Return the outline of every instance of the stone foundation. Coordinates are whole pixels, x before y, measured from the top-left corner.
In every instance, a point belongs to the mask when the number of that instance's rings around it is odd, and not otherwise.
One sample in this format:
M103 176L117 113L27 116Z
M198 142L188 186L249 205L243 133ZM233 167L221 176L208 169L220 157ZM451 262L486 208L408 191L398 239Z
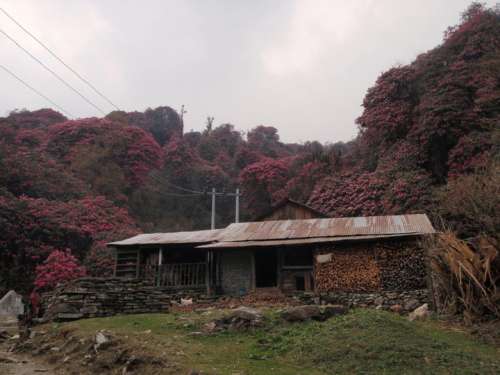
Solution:
M420 290L402 291L381 291L370 293L329 292L321 294L316 299L316 303L340 304L352 307L376 307L380 306L383 309L389 309L393 306L400 304L402 311L411 311L425 303L430 303L429 291L426 289L418 289Z
M53 293L42 295L42 309L44 313L43 320L69 320L85 318L102 317L123 314L158 313L167 312L172 301L179 302L181 298L191 298L195 301L203 298L204 290L185 290L179 291L158 287L144 280L113 278L81 278L59 287Z

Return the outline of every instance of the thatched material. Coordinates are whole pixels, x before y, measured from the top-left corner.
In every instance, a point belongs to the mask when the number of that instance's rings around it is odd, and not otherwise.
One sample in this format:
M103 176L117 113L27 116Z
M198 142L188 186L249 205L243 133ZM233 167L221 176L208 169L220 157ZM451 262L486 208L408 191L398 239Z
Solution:
M493 243L485 238L481 238L474 246L457 238L453 233L448 232L437 236L433 243L429 244L433 274L434 290L436 306L441 313L462 314L466 323L468 323L489 317L500 318L500 258L498 250Z

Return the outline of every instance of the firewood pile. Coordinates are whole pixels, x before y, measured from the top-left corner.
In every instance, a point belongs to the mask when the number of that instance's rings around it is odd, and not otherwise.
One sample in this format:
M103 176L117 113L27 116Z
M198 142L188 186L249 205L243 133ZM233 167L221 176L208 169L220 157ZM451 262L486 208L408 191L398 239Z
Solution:
M385 290L412 290L426 288L426 269L423 249L414 242L404 241L397 242L388 242L378 243L375 247L376 260L380 269L381 287Z
M324 250L322 254L331 254L330 261L323 263L316 263L315 274L316 289L318 292L339 291L371 291L380 289L381 280L380 271L374 255L373 249L368 249L357 246L355 249L343 250L338 249Z

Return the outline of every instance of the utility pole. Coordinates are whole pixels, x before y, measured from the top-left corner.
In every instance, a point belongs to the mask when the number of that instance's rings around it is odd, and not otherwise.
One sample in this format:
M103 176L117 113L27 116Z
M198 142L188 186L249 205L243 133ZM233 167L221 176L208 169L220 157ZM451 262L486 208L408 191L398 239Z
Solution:
M216 189L214 188L212 188L212 192L211 193L212 197L212 201L211 220L211 228L212 230L215 229L215 214L216 204L215 206Z
M211 217L211 230L215 229L216 206L216 197L217 195L222 196L234 196L235 198L235 223L239 223L240 213L240 198L241 194L239 188L236 189L235 193L229 193L221 192L217 193L216 188L212 188L212 192L207 193L211 195L212 202Z
M239 199L240 195L239 188L236 189L235 198L235 223L239 223L239 205L240 203Z
M183 117L184 119L184 114L188 112L185 109L184 103L183 105L182 103L180 113L180 117L182 128L183 133L184 131L184 124Z

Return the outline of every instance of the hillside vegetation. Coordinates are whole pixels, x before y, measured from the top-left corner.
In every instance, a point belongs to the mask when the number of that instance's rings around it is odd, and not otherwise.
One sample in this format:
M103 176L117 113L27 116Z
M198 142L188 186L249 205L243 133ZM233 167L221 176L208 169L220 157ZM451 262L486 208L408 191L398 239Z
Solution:
M210 198L178 188L201 191L214 187L228 191L241 187L244 219L250 220L287 196L304 202L332 216L346 216L426 212L441 218L462 237L473 237L484 232L497 242L500 229L498 214L500 180L498 162L500 136L500 13L474 3L464 14L460 23L446 31L442 44L419 56L412 64L393 67L381 75L365 95L363 113L357 121L360 135L349 143L322 144L315 142L288 144L281 142L277 130L269 126L258 126L244 135L231 124L213 126L210 120L203 132L184 132L182 120L176 111L166 106L139 112L112 112L104 118L69 120L53 110L15 111L0 121L0 291L13 287L29 289L35 276L35 269L52 253L59 250L51 261L65 258L67 248L93 274L105 275L110 272L110 255L104 243L145 231L170 231L209 228ZM217 224L220 228L233 220L234 199L221 196L218 200ZM72 273L63 267L55 277L70 277ZM335 133L325 128L325 134L335 140Z
M224 310L210 310L203 312L135 315L92 319L40 328L47 333L35 335L33 346L45 348L47 359L52 363L80 374L109 372L121 373L124 364L120 357L126 355L136 358L136 373L179 374L199 372L205 374L278 374L283 375L304 374L497 374L500 370L500 360L497 347L482 342L470 334L449 328L436 321L410 322L405 318L388 312L366 309L355 310L343 316L336 316L324 322L312 321L292 324L284 322L276 309L266 309L264 326L247 331L230 330L208 334L202 334L204 324L229 312ZM96 333L101 330L112 336L114 345L97 351L92 360L87 363L83 358ZM49 349L54 346L60 348L57 352Z

